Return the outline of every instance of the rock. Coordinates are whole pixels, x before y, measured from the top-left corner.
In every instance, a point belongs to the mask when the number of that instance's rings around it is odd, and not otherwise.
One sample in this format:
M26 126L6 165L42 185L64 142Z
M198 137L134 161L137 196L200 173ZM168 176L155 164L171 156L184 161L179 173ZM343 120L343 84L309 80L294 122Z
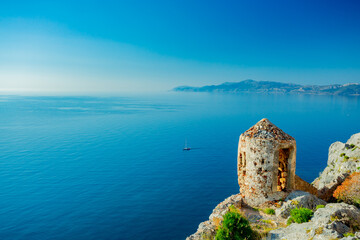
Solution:
M210 222L212 221L206 221L201 223L200 223L196 233L193 234L186 238L186 240L197 240L204 239L206 237L210 239L214 237L215 237L216 233L215 229L217 228Z
M284 239L299 240L312 239L314 240L319 239L317 240L324 239L337 239L341 237L342 237L342 235L331 229L329 229L321 227L314 227L313 223L307 222L309 223L304 223L300 224L294 223L290 225L290 226L286 228L282 228L270 231L268 235L267 239L276 240Z
M269 232L267 239L275 240L286 239L298 240L311 239L315 240L326 239L357 239L360 234L359 232L355 233L356 238L350 237L342 238L344 234L350 231L354 231L360 229L360 210L354 206L343 203L335 203L331 204L328 204L323 208L318 209L314 214L310 222L299 224L295 223L285 228L280 228Z
M241 207L243 203L243 198L239 195L241 194L236 194L238 195L233 195L229 197L219 204L216 207L213 211L209 218L212 222L217 226L222 223L223 217L229 210L229 207L232 205L236 207L242 208Z
M301 191L293 191L285 200L286 202L279 208L275 210L275 212L276 216L280 217L285 218L289 217L290 215L291 210L298 207L302 207L311 209L315 212L317 204L318 205L324 205L328 204L324 201L309 193Z
M216 232L217 227L222 224L223 218L225 214L229 211L229 207L233 206L239 210L248 220L251 225L264 225L263 227L268 229L270 227L278 227L280 223L275 220L277 220L276 216L272 215L268 215L262 212L252 208L245 203L244 199L240 194L236 194L229 197L215 207L215 208L209 217L209 220L201 223L200 224L197 230L197 232L188 237L187 240L213 239L215 238ZM260 229L255 229L260 231Z
M341 240L358 240L359 238L349 236L347 237L341 238Z
M326 225L329 221L334 222L340 222L344 224L350 228L354 230L360 229L360 210L354 206L344 203L333 203L325 206L325 208L321 208L316 211L311 221L316 223Z
M345 144L340 142L336 142L331 145L329 149L328 162L327 166L317 179L316 178L312 184L319 190L319 197L327 201L330 200L334 191L345 179L351 173L356 171L360 172L360 133L352 135L350 139Z
M249 221L251 226L265 235L270 229L279 228L268 233L266 239L285 239L300 240L311 239L315 240L330 239L340 239L347 240L360 239L360 210L354 206L343 203L336 203L328 204L324 202L332 197L333 191L353 172L360 172L360 133L353 135L346 143L336 142L330 146L329 151L328 165L320 176L310 185L295 174L295 151L296 147L295 140L288 143L288 139L280 139L287 142L286 146L273 143L282 131L277 129L269 131L272 125L265 119L243 134L249 134L250 140L243 144L240 137L238 160L238 167L239 183L242 193L231 196L216 206L207 221L200 223L197 232L188 237L186 240L214 239L217 227L222 223L224 215L228 212L231 205L237 208ZM302 207L311 209L315 212L310 222L300 224L294 223L285 228L285 219L289 217L292 208ZM274 208L279 206L278 199L286 199L282 206L274 211L276 215L266 214L250 207L263 208ZM354 232L354 236L344 237L344 233ZM316 210L317 205L327 205L323 208ZM275 156L275 160L267 155L271 152ZM289 166L284 165L284 159L289 160ZM275 152L270 148L278 148ZM262 138L256 139L257 135ZM296 189L301 191L291 191ZM277 174L273 174L276 170Z
M233 205L234 206L240 209L243 203L243 198L239 195L241 194L237 194L231 196L227 198L222 202L216 206L209 218L209 220L201 223L199 225L197 232L186 238L186 240L191 240L210 239L214 238L216 233L216 228L221 224L223 220L223 216L229 211L229 207Z

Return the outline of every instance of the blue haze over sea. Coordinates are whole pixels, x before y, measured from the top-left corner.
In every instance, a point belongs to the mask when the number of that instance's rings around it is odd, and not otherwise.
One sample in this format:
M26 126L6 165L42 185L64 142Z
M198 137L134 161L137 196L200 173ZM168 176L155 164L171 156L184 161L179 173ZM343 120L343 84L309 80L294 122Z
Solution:
M326 167L328 148L333 141L345 141L353 134L360 131L360 99L351 97L280 95L242 95L195 93L171 93L162 95L111 97L54 97L0 96L0 240L15 239L137 239L182 239L196 231L198 224L206 220L215 206L227 197L238 192L236 161L238 138L240 134L265 117L297 140L297 175L310 182ZM192 150L187 152L182 150L186 138Z

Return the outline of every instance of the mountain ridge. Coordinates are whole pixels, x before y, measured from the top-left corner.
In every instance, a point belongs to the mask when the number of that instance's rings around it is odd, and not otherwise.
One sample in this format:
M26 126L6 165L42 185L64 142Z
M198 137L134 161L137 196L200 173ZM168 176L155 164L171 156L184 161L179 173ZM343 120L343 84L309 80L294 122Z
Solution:
M287 83L268 81L256 81L251 79L247 79L239 82L225 82L221 84L217 85L208 85L200 87L184 86L179 86L172 89L173 91L190 92L217 92L240 93L267 93L274 94L272 93L283 94L301 94L324 95L330 95L353 96L360 96L360 84L358 83L337 84L325 85L304 85L292 83Z

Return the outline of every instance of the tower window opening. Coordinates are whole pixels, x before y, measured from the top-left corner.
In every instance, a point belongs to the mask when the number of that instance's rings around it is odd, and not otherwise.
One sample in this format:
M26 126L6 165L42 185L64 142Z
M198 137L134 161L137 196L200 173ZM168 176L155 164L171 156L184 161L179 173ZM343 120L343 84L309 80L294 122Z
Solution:
M283 148L285 149L280 149L279 154L279 164L278 168L277 185L277 191L285 191L286 189L288 177L288 162L290 154L290 149L288 148Z

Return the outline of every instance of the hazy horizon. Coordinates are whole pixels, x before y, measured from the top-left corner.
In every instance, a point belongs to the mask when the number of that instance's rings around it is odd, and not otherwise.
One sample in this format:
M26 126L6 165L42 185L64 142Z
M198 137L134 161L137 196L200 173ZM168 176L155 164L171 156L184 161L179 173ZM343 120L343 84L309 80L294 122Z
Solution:
M1 4L0 13L0 93L53 94L99 94L164 92L180 85L198 86L241 81L247 79L303 84L315 84L319 85L334 84L359 83L360 75L360 29L358 28L360 3L353 1L344 2L330 1L308 1L293 3L285 1L268 2L264 1L253 2L231 1L226 5L218 1L211 2L199 1L195 3L187 1L120 2L116 2L82 1L72 2L15 1Z

